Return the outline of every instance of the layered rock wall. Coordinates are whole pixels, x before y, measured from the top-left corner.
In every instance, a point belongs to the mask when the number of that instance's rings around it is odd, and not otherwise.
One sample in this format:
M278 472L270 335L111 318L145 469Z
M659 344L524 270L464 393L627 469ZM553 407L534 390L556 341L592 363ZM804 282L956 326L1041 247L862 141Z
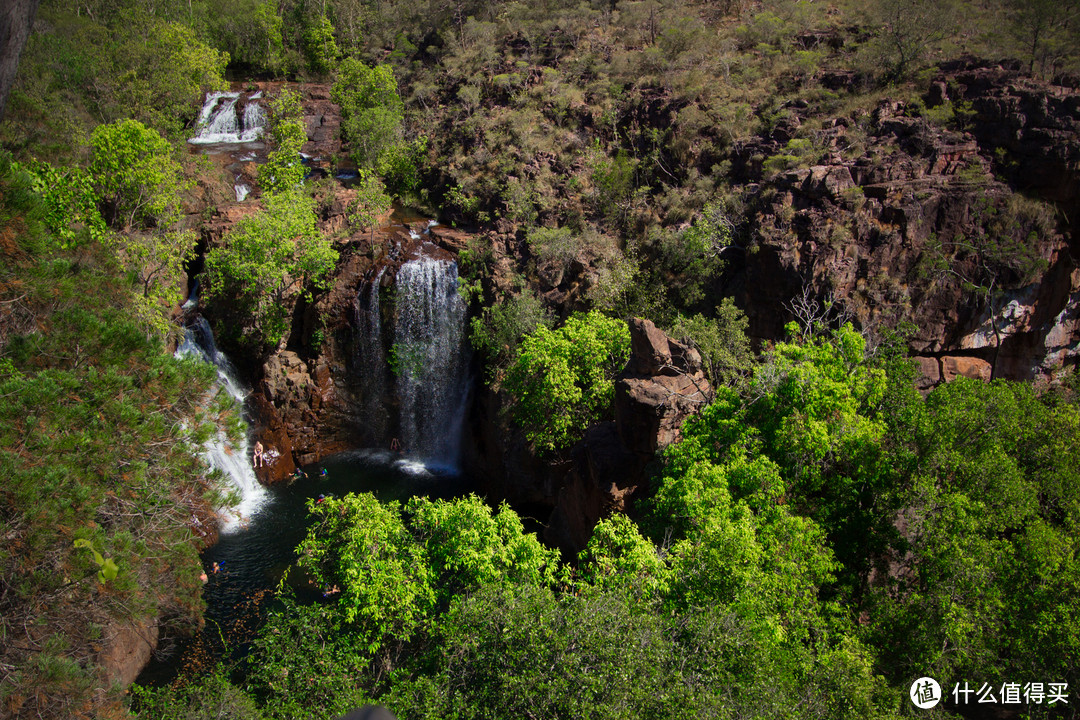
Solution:
M812 114L805 104L793 103L770 135L747 142L735 150L734 172L746 182L745 197L750 207L746 247L717 292L734 295L751 319L750 333L762 339L782 338L782 326L793 315L785 308L805 291L820 302L831 298L869 332L910 323L917 327L910 339L910 351L926 360L926 383L948 378L940 366L949 357L965 357L962 375L1004 377L1019 379L1048 378L1078 359L1080 299L1074 235L1069 221L1077 208L1080 173L1080 95L1075 90L1022 81L1008 68L971 68L933 84L926 102L960 129L945 129L923 117L929 111L897 101L883 101L874 109L831 120L817 131L813 153L791 159L789 141Z

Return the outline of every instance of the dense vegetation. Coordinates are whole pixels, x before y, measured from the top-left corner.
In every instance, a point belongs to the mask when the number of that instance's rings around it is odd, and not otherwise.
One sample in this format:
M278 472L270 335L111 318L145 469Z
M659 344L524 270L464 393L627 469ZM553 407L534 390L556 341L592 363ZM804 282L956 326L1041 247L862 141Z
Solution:
M583 555L568 563L527 533L515 511L471 497L397 505L352 495L315 504L299 565L329 591L325 602L303 602L285 591L249 654L168 688L137 690L133 711L146 718L322 718L374 699L404 717L885 717L911 713L906 688L921 674L951 683L1070 683L1070 706L1023 705L1032 717L1072 712L1080 677L1080 409L1074 389L957 381L920 397L899 343L818 317L753 356L739 309L714 291L731 256L755 251L754 194L731 181L738 143L782 126L795 103L814 108L778 154L753 158L763 184L787 169L812 165L826 153L819 131L834 116L853 120L846 155L861 153L859 118L886 95L906 100L926 121L962 129L968 107L921 105L926 79L937 61L962 55L1014 59L1037 78L1077 72L1080 4L1045 0L810 2L775 0L486 3L220 0L166 4L137 0L44 0L0 129L0 519L0 709L15 717L91 717L123 712L98 666L103 638L121 624L198 624L198 564L191 529L217 499L194 450L231 413L205 368L170 357L175 318L217 170L179 151L204 95L232 77L325 82L342 111L345 151L362 176L348 222L371 229L393 194L456 223L512 235L525 259L511 279L496 278L497 248L483 236L460 254L466 293L473 299L472 342L510 403L509 415L539 456L559 459L592 422L611 416L612 378L628 354L627 315L647 316L700 348L718 395L671 448L634 516L615 515L598 524ZM298 160L305 133L298 96L283 90L271 103L270 156L259 172L263 208L233 226L201 259L224 336L257 357L287 337L296 301L322 290L339 254L319 228L319 207ZM989 220L976 251L994 279L966 278L973 291L1035 271L1039 259ZM1055 214L1018 195L1004 201L1033 233L1050 232ZM546 307L538 291L586 268L578 289L559 307ZM947 272L945 250L927 271Z
M158 307L146 315L145 279L127 271L128 249L142 247L137 236L114 237L101 219L67 238L48 229L57 208L41 201L34 177L5 155L0 158L0 285L5 299L0 307L0 465L4 480L0 500L4 539L0 554L0 662L4 669L0 700L5 716L96 717L115 710L116 700L94 659L123 627L146 634L160 616L171 627L192 627L201 620L199 569L192 532L195 517L210 526L210 507L221 499L193 449L228 423L232 398L210 394L213 373L200 363L176 360L166 352ZM93 227L106 235L95 240Z
M833 333L779 344L755 368L744 395L726 387L666 453L666 465L639 524L621 514L602 521L576 564L565 564L524 531L512 509L488 509L476 497L382 505L369 494L311 504L314 520L299 561L336 594L315 605L287 599L262 631L252 654L237 667L245 681L234 686L221 674L144 697L146 717L208 717L187 711L194 703L252 718L323 717L375 699L407 718L574 717L889 717L906 713L909 682L925 674L951 682L1079 682L1076 635L1080 576L1077 551L1080 510L1080 404L1068 389L1039 394L1025 384L959 380L923 397L913 390L908 363L887 353L868 359L863 338L847 325ZM1037 717L1059 708L1030 705L1025 710Z

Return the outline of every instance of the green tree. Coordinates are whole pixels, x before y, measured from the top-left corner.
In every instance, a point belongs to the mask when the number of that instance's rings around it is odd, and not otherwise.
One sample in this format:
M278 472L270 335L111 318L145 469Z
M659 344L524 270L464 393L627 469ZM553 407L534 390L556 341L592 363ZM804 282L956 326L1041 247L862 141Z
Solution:
M912 472L914 480L905 500L907 558L901 571L892 574L873 592L871 615L875 620L871 636L883 652L884 664L896 681L915 670L944 676L1053 677L1071 684L1078 681L1080 624L1080 452L1075 440L1080 430L1080 410L1074 402L1056 402L1052 396L1040 396L1030 385L1000 381L988 383L959 379L935 389L911 423L919 452Z
M673 707L681 707L687 698L678 692L677 677L668 661L675 655L663 616L635 614L624 600L612 594L562 597L549 589L526 586L516 587L510 596L494 588L483 588L470 596L463 596L443 624L444 640L426 717L493 718L585 718L669 717ZM407 686L400 689L391 705L408 708L418 693Z
M706 205L701 214L690 227L665 241L661 249L664 265L666 283L676 299L683 307L690 308L701 302L708 292L711 284L717 279L725 266L724 251L733 245L735 227L719 200Z
M195 232L171 229L146 232L121 233L110 236L104 244L112 249L134 278L136 285L132 301L136 315L151 333L164 338L178 329L172 319L174 310L184 297L187 277L184 268L185 263L194 255L197 239Z
M519 345L523 337L533 332L541 325L550 328L554 320L551 313L533 291L526 287L520 294L505 298L493 305L484 308L481 314L470 319L470 340L474 349L481 351L486 356L489 369L497 376L503 372L517 355Z
M689 317L678 315L670 335L684 341L690 341L701 353L706 372L712 384L737 384L751 372L753 358L750 343L745 333L749 322L744 313L735 306L732 298L725 298L715 310L715 318L707 318L699 314Z
M301 149L307 139L300 96L287 88L283 88L270 104L269 138L272 149L268 154L267 161L258 167L258 180L264 191L274 193L286 191L300 186L303 182L306 172L302 162Z
M599 522L594 529L585 550L580 554L581 582L589 589L595 591L607 591L611 590L629 592L644 600L656 600L667 594L671 577L670 568L660 557L651 541L641 535L636 525L624 514L616 513Z
M286 7L267 0L219 0L195 6L201 10L195 20L196 25L202 28L213 46L228 53L230 64L248 68L255 73L267 72L276 75L287 70L289 55L285 46L284 19L281 13L286 11Z
M173 328L169 321L171 312L183 295L184 264L194 250L196 237L192 231L179 231L174 227L180 217L181 193L189 187L168 143L156 132L136 120L127 120L97 127L91 137L93 154L89 170L89 183L81 180L77 170L70 173L71 182L60 184L50 189L52 216L59 226L68 226L62 237L73 232L73 223L81 223L93 237L110 247L136 281L133 303L137 315L152 334L165 338ZM85 205L87 184L94 189L102 213L92 212ZM109 236L100 224L102 215L120 232Z
M337 607L343 621L352 625L363 649L373 656L388 643L404 643L420 628L434 608L435 596L432 573L425 550L408 531L398 503L381 504L373 495L367 493L358 495L350 494L342 498L329 498L318 504L311 502L310 507L315 523L298 549L301 557L300 564L310 569L322 586L338 586Z
M922 61L933 48L957 28L957 17L954 4L950 1L936 2L929 0L877 0L871 7L872 18L880 25L878 40L878 50L888 78L892 80L901 80Z
M160 134L136 120L123 120L97 127L91 135L92 158L89 169L103 215L110 224L119 229L147 227L168 227L178 219L180 214L180 195L189 185L184 181L180 165L173 157L171 147Z
M276 12L274 3L266 2L259 2L256 6L253 18L257 37L261 37L262 41L257 43L258 49L255 55L264 67L273 72L278 72L282 70L284 65L284 45L282 36L283 24L283 18Z
M1031 0L1024 2L1017 0L1008 0L1005 4L1016 36L1028 61L1028 72L1033 74L1037 63L1042 71L1052 65L1054 60L1075 51L1075 24L1080 16L1080 4L1074 0Z
M425 134L410 143L403 143L392 145L381 155L377 169L378 173L385 181L390 190L399 195L419 192L421 184L421 172L427 162L429 139Z
M384 183L373 172L361 168L357 182L353 186L357 196L349 202L347 209L349 221L361 228L368 228L370 232L369 238L373 238L373 232L380 218L385 217L392 208L392 201L386 190Z
M516 359L507 372L504 387L513 397L512 416L525 429L527 438L541 454L565 448L575 440L575 436L609 413L614 396L614 377L624 366L629 356L630 342L629 331L624 321L607 318L596 311L572 316L559 328L553 331L542 325L523 340Z
M331 72L336 64L339 51L334 38L334 28L328 17L324 14L311 22L304 32L304 48L307 56L309 70L318 75L325 75Z
M423 497L412 498L406 508L411 529L424 548L444 608L454 597L481 587L553 586L560 565L558 551L543 546L533 534L525 532L519 516L508 505L502 504L495 513L476 494L450 501L433 500Z
M331 91L331 97L341 108L343 118L342 129L352 148L351 154L358 167L366 169L376 169L386 153L401 143L401 126L404 115L404 107L398 92L398 86L391 67L387 65L368 66L354 58L347 58L339 65L337 77Z
M97 206L97 198L90 173L82 167L75 166L63 168L37 161L29 164L28 169L33 179L33 188L40 198L43 206L43 219L49 230L65 249L78 245L85 239L99 241L104 238L108 230Z
M296 189L269 195L265 200L267 206L256 215L245 217L223 238L221 246L212 248L206 255L207 288L211 297L228 301L240 313L244 326L240 339L246 343L277 344L287 330L293 301L310 285L319 289L323 286L338 257L328 238L318 233L313 200Z
M207 91L225 89L224 71L228 61L228 54L216 50L200 41L192 29L180 23L154 23L147 28L131 28L117 48L116 64L121 70L113 95L107 99L118 105L126 115L137 118L173 137L183 133L183 119L190 117Z
M880 560L897 539L891 513L899 510L903 485L903 466L886 441L892 431L884 413L888 378L884 369L866 361L864 339L848 324L830 336L780 343L755 371L748 393L755 402L745 403L733 389L719 388L715 402L684 426L684 440L667 452L672 492L679 498L689 498L706 506L717 501L704 488L719 484L710 474L720 472L734 501L746 501L755 512L779 503L789 505L792 512L808 517L825 530L842 566L838 583L851 592L864 585L875 559ZM667 519L678 530L699 512L673 501L662 488L657 495L658 517Z

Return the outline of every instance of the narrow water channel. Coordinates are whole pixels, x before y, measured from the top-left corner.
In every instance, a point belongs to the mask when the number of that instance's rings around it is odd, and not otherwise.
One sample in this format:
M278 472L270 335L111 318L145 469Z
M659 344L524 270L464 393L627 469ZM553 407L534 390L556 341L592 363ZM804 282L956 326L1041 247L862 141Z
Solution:
M243 657L271 606L284 576L296 559L295 549L305 535L308 522L307 502L321 495L341 496L349 492L372 492L383 502L394 500L404 502L416 494L443 499L461 495L472 489L465 477L429 470L420 464L385 450L360 450L327 457L320 465L304 467L307 478L268 488L267 498L260 508L234 528L222 534L219 542L202 554L202 563L209 579L202 594L206 603L205 627L190 638L165 639L155 658L138 679L139 684L162 684L203 671L221 657ZM303 601L322 602L321 589L311 584L303 572L293 568L288 574L287 583ZM221 568L213 573L214 562Z

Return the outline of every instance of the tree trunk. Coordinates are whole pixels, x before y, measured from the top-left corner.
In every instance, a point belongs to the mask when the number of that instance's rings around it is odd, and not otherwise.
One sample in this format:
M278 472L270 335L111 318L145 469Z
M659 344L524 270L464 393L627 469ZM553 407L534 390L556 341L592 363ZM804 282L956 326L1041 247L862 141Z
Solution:
M6 0L0 7L0 120L2 122L8 96L16 75L19 58L32 29L34 19L40 0Z

